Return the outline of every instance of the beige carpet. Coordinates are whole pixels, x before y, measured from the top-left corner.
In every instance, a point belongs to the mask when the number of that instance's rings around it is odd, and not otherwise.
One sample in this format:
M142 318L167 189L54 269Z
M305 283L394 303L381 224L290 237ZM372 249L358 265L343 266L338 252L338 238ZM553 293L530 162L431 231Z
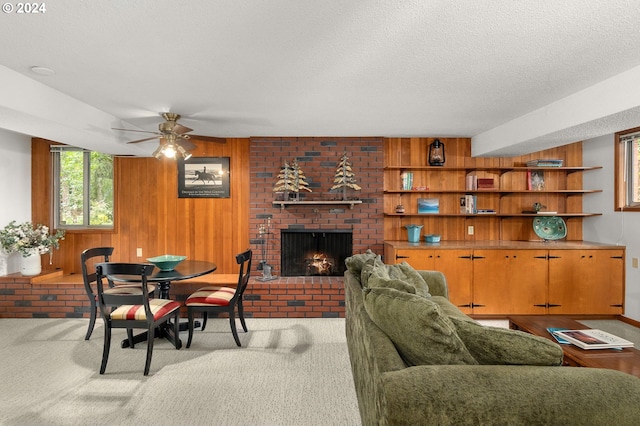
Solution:
M81 425L98 424L177 425L359 425L360 421L348 357L344 329L344 319L247 319L249 333L239 333L243 348L237 348L230 333L227 319L209 319L206 332L196 332L191 349L176 350L165 340L156 340L150 376L143 376L146 344L138 344L135 349L121 349L118 342L125 336L122 330L116 330L106 374L98 374L102 348L103 327L100 320L90 341L84 341L87 319L0 319L0 378L3 388L0 403L0 425ZM180 336L186 342L186 332Z

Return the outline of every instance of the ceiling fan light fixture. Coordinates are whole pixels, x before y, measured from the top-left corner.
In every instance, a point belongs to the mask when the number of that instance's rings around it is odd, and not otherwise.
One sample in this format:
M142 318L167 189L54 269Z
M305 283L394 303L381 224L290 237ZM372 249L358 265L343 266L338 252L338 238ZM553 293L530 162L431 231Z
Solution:
M159 145L158 147L152 154L157 160L161 159L163 155L163 145Z
M177 150L184 160L187 160L192 157L192 154L184 149L181 145L178 145Z
M174 145L170 143L166 145L165 145L162 151L165 157L174 159L176 155L176 150Z

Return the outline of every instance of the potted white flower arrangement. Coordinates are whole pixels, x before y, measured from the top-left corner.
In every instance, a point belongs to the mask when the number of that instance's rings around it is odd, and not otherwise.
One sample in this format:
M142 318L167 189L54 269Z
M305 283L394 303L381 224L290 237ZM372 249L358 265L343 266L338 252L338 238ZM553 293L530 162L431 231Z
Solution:
M17 225L15 221L11 221L4 229L0 230L0 245L4 251L8 254L19 252L24 259L36 256L38 264L37 273L32 269L25 270L23 265L22 271L23 275L36 275L40 273L40 255L50 252L51 248L59 248L59 241L64 239L64 230L58 230L55 234L51 235L48 227L40 224L35 226L30 222L25 222Z

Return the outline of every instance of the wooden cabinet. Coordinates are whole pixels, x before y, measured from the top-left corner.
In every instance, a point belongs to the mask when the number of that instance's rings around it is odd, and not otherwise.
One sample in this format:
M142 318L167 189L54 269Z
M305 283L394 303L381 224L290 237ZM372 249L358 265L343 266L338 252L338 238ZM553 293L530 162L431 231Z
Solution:
M519 157L499 158L471 158L470 139L441 139L446 147L446 164L441 167L427 165L428 145L434 140L429 138L385 139L384 194L385 241L406 238L405 224L420 224L427 233L437 233L447 240L538 240L532 229L532 220L538 215L522 213L532 210L534 203L541 203L546 211L554 211L567 220L567 240L582 240L582 218L602 214L582 211L582 195L602 191L598 189L584 189L582 185L582 173L602 167L586 167L582 166L582 144L576 143ZM475 195L477 209L496 211L491 214L469 214L460 212L460 198L466 195ZM527 161L540 158L555 158L563 160L564 167L525 167ZM527 187L531 170L542 172L545 183L543 190L531 190ZM436 214L419 214L418 205L420 199L438 200L438 210ZM473 190L467 188L467 181L469 177L492 180L494 188ZM404 187L403 176L411 175L410 189ZM396 213L396 205L404 206L404 213Z
M472 303L473 299L472 290L473 267L472 260L472 250L466 249L440 250L418 249L407 249L389 250L385 249L385 258L387 263L400 263L404 261L408 263L414 268L418 270L434 270L441 271L446 277L450 301L460 308L464 313L472 313Z
M546 308L548 277L547 250L542 249L534 250L516 250L510 249L484 250L480 249L473 252L473 314L546 314Z
M449 294L449 300L461 309L461 311L468 314L472 313L473 293L473 262L472 255L473 251L469 249L454 249L450 250L434 250L435 264L435 269L441 271L445 275L447 282Z
M387 256L385 253L385 259L389 259L386 262L391 264L396 263L400 263L404 261L408 263L414 268L418 270L436 270L435 265L435 251L433 250L398 249L394 251L394 254Z
M401 241L385 241L385 263L396 263L405 261L417 269L438 270L444 273L448 283L450 300L464 312L470 314L491 316L517 314L568 314L605 315L623 313L625 273L625 248L590 242L556 242L551 249L547 243L515 241L493 241L471 242L457 241L443 242L436 245L410 243Z
M603 314L623 314L625 272L624 263L624 249L614 249L610 250L549 250L549 289L550 313L569 314L588 314L596 312Z

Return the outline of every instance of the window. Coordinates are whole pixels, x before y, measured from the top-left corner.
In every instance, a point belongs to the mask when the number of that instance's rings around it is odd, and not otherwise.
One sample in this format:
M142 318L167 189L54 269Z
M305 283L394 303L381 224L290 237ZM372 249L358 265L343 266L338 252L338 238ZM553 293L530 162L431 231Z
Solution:
M640 211L640 127L622 132L616 134L615 143L615 165L616 173L615 177L616 181L615 206L616 210L623 210L627 211L631 210Z
M54 180L54 215L56 228L67 229L83 229L90 228L113 229L114 221L114 209L113 156L85 150L79 148L52 146Z

